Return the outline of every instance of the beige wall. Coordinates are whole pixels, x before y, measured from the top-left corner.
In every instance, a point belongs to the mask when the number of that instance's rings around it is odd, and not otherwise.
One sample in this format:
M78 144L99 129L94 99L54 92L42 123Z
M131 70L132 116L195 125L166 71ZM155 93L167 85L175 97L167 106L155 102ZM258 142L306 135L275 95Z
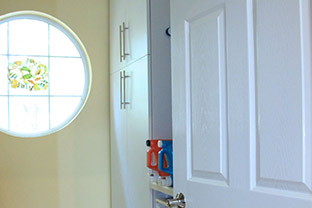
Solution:
M84 109L74 122L63 130L50 136L33 139L24 139L11 137L0 133L0 208L110 208L109 131L109 93L108 50L108 0L0 0L0 15L13 11L24 10L35 10L45 12L58 18L70 27L80 38L88 51L93 67L93 82L90 97Z

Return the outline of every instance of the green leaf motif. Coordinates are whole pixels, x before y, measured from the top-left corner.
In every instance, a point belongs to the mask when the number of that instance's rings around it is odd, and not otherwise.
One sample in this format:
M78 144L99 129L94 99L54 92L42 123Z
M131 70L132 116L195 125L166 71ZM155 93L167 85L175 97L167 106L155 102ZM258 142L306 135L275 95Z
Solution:
M26 71L30 73L32 71L30 69L24 66L24 67L21 68L21 71Z
M25 74L27 75L23 75L23 79L29 79L33 76L30 74Z

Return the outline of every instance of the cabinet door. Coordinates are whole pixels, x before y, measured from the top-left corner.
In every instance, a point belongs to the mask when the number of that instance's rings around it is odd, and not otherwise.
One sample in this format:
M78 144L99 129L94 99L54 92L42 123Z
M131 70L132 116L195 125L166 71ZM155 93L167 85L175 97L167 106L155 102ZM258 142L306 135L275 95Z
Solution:
M111 168L112 198L112 208L126 208L127 200L127 190L126 190L128 179L126 174L128 169L127 162L127 150L126 127L126 110L120 108L120 74L121 73L117 72L111 75Z
M122 26L122 23L126 21L126 7L127 1L125 0L110 0L110 65L111 73L117 71L126 65L126 61L120 61L120 51L122 46L120 40L120 28L118 27Z
M127 59L127 63L132 63L134 62L148 53L147 44L148 40L147 35L147 0L127 0L127 25L129 29L126 32L126 52L130 54L126 59Z
M128 184L129 202L129 207L134 208L144 208L149 207L149 194L148 177L147 175L148 171L146 167L146 149L145 142L148 137L148 92L147 57L127 67L126 74L130 77L126 79L126 102L131 103L127 105L127 128L128 150L128 175L129 179Z

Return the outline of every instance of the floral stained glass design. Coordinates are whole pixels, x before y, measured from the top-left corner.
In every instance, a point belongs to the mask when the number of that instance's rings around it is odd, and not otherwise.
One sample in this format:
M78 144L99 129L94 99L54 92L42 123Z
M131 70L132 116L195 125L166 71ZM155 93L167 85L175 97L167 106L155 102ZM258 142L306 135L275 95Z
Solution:
M26 61L16 61L12 63L9 63L8 70L8 77L10 85L11 88L15 89L19 88L24 89L29 91L33 91L47 90L49 85L49 79L47 67L46 65L42 64L38 61L36 61L33 59L27 58Z

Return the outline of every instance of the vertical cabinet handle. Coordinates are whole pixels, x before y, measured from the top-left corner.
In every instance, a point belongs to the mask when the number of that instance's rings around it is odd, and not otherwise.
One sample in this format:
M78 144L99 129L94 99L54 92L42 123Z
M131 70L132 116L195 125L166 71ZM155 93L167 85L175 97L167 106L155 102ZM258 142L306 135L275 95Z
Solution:
M122 62L123 58L123 50L122 47L123 49L122 42L122 36L123 38L122 34L123 32L122 27L123 26L119 25L119 32L120 46L120 62Z
M120 70L120 109L123 109L123 105L124 105L122 98L122 81L124 78L123 79L123 74Z
M125 30L127 30L130 28L126 27L125 22L123 22L122 25L123 26L119 25L119 31L120 49L120 62L121 62L126 59L126 56L130 54L128 53L126 53L126 48L125 50L126 43L126 39ZM124 70L122 71L120 71L120 109L124 109L126 108L125 104L130 104L130 102L126 102L126 78L128 78L131 76L126 75Z
M130 76L125 74L125 71L123 71L123 100L124 98L123 102L124 106L128 104L130 104L130 102L127 102L126 99L126 78L129 78Z
M126 36L125 31L129 29L129 27L126 27L125 23L124 21L122 25L123 25L122 33L123 31L123 60L124 60L127 58L125 57L131 54L127 53L126 52Z
M123 22L121 27L121 25L119 25L119 32L120 48L120 62L123 62L121 61L126 60L126 56L131 55L128 53L126 53L126 37L125 30L127 30L130 28L126 27L125 22Z

